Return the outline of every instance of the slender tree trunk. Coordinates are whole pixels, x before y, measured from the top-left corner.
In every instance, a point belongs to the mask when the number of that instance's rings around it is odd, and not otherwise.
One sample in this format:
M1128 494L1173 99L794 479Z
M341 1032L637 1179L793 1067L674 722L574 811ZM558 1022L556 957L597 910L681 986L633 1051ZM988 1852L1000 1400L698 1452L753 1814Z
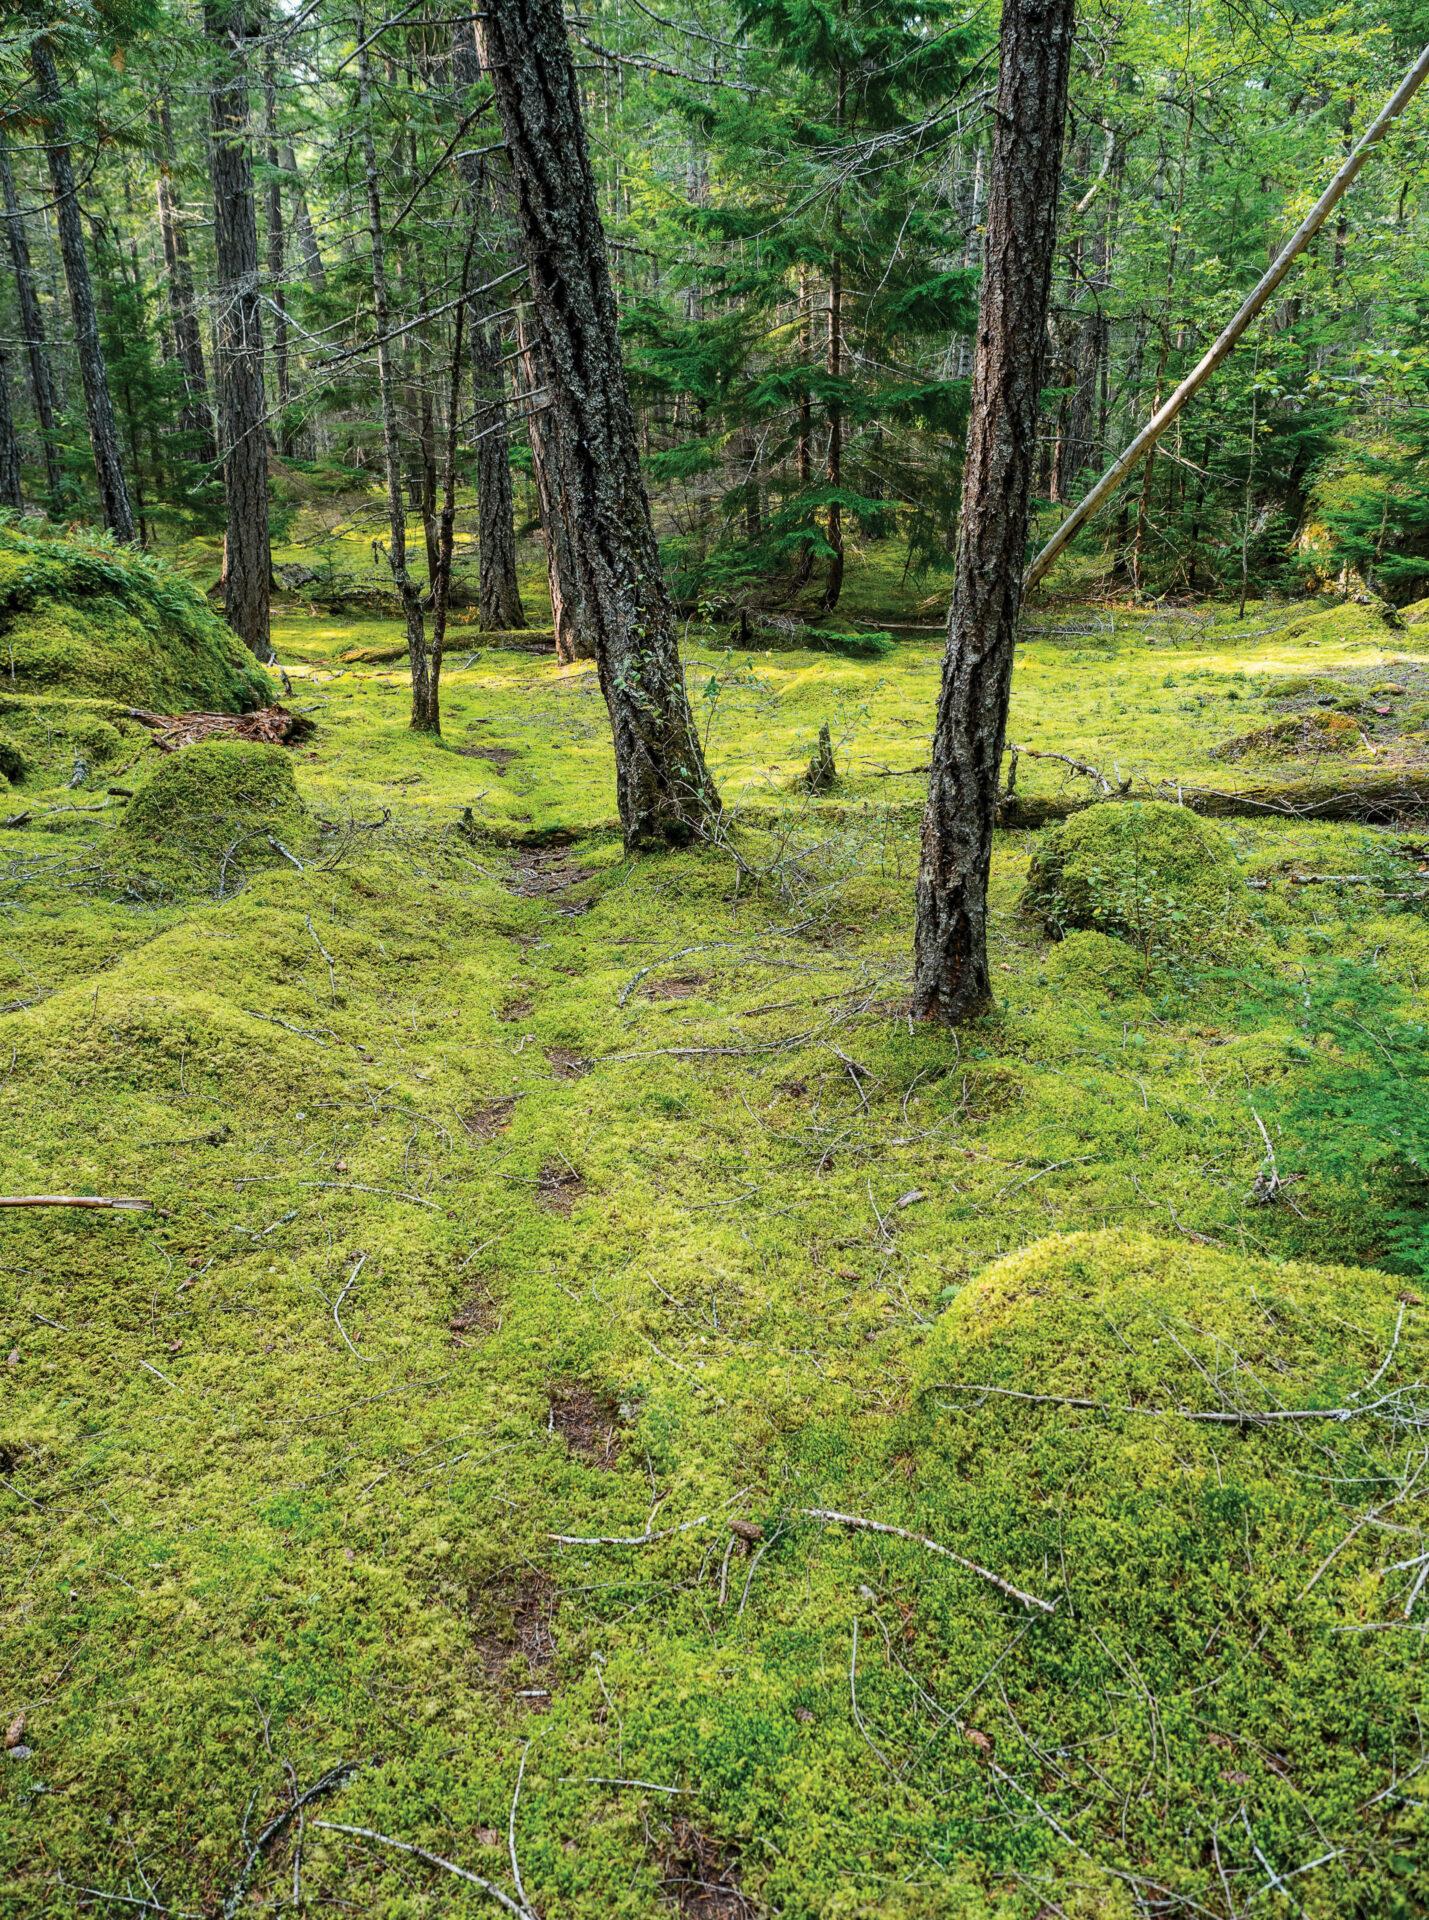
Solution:
M358 60L365 181L368 208L374 326L376 334L390 534L388 562L401 599L407 636L412 692L411 728L415 731L440 732L439 689L430 672L419 591L410 578L407 562L406 523L396 386L388 335L390 330L385 245L375 140L373 133L369 59L365 47L358 52ZM359 42L366 38L365 22L359 13L357 27Z
M10 381L10 367L7 352L0 346L0 506L18 512L23 506L20 457L13 416Z
M276 132L276 81L274 55L271 43L265 51L264 86L266 153L269 170L266 213L267 262L273 308L273 355L279 416L277 446L284 458L292 458L296 450L289 413L290 387L287 325L284 285L285 239Z
M293 229L305 276L315 292L325 289L326 276L310 212L303 188L293 147L286 142L279 148L282 170L293 179Z
M810 392L805 385L801 390L798 405L797 454L797 476L800 489L805 490L812 485L812 409ZM799 272L799 293L802 355L806 365L812 358L812 319L808 268L801 266ZM796 595L804 589L812 572L813 553L812 542L805 541L797 556L790 591Z
M559 468L550 402L523 316L518 317L518 335L523 384L531 398L530 439L533 471L541 514L557 656L563 664L596 657L595 638L585 618L578 565L569 522L559 491Z
M208 391L202 335L196 309L190 254L183 218L183 208L172 178L174 147L169 100L161 95L155 115L160 136L157 196L162 241L168 277L175 346L185 383L185 403L181 418L184 430L192 439L194 460L210 465L217 461L218 450Z
M479 626L484 630L524 629L527 623L519 592L510 452L501 344L488 315L492 303L478 292L468 302L474 413L473 431L476 457L479 572ZM488 180L483 161L472 155L460 163L473 223L483 219L488 230L508 225L509 193L503 179L499 186ZM470 21L464 21L453 29L452 62L454 77L461 88L472 89L480 79L480 55ZM499 247L489 257L500 259Z
M24 331L36 417L45 468L48 504L51 515L59 519L64 510L64 491L54 435L54 389L44 327L21 210L18 202L8 148L0 137L0 190L3 194L8 239L15 275L21 324Z
M250 144L249 103L243 43L247 35L246 0L205 0L204 17L214 69L210 87L210 160L214 205L218 371L223 429L226 517L225 618L259 660L270 661L269 606L271 558L268 523L268 471L257 227Z
M987 893L1036 450L1075 0L1004 0L988 201L985 268L981 294L955 583L935 734L917 890L913 1013L918 1018L957 1023L987 1011L992 999L987 952Z
M554 451L613 732L618 803L627 848L687 842L718 803L688 705L673 607L664 578L640 464L636 424L620 349L617 312L573 64L560 0L493 0L482 16L483 55L512 169L518 222L531 287L534 328L552 402Z
M46 127L46 153L55 200L61 250L74 324L76 356L80 370L102 515L107 528L121 542L134 543L135 526L120 453L119 439L101 346L97 314L85 249L69 140L61 108L59 81L52 52L46 41L38 38L31 42L30 59Z
M458 449L464 325L472 257L477 234L474 225L462 267L462 297L456 306L453 347L448 392L447 421L442 470L442 504L437 526L436 559L432 580L433 626L430 659L430 707L439 714L440 676L443 661L453 563L457 453Z
M835 196L833 212L833 250L829 274L829 309L826 365L831 385L842 378L843 279L841 251L843 223L841 198ZM841 595L845 566L841 503L835 498L829 502L827 517L827 539L832 552L822 605L825 612L834 611ZM842 486L843 411L837 399L831 398L828 410L828 438L826 460L826 481L832 490ZM847 78L844 67L838 67L835 126L841 131L845 123Z

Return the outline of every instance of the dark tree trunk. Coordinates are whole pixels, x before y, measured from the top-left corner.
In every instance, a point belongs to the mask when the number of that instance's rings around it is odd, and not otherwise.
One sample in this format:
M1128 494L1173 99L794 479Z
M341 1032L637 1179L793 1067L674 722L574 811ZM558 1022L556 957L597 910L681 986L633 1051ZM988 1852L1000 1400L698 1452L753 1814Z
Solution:
M490 302L477 292L469 302L470 348L474 402L473 436L476 451L479 571L479 626L484 630L524 629L527 623L519 592L509 438L500 341L489 321ZM494 193L490 190L482 161L472 155L460 163L472 220L489 228L507 225L510 192L503 185ZM480 79L480 57L470 22L455 27L452 48L453 73L459 85L471 89ZM501 258L495 248L489 258Z
M406 523L396 385L391 352L385 242L375 141L372 129L370 67L365 47L358 54L365 181L369 220L370 261L390 530L389 566L401 600L407 636L412 695L411 727L414 731L440 732L439 687L430 674L420 594L409 573L407 562ZM357 24L359 41L365 38L365 24L359 14Z
M201 331L196 311L191 263L181 204L172 182L174 146L168 98L162 95L156 113L161 148L158 172L157 201L169 288L176 354L184 376L185 402L181 417L184 432L191 436L195 460L211 465L217 461L217 446L208 392Z
M687 842L718 803L688 705L672 603L665 583L640 464L636 425L620 350L617 310L561 0L494 0L482 14L483 55L512 168L517 217L531 288L534 330L551 400L552 444L614 739L618 805L628 848Z
M530 441L533 471L541 515L557 657L564 664L595 657L595 639L585 618L577 562L568 518L560 497L557 458L553 445L554 425L544 384L523 318L518 316L518 335L523 384L530 398Z
M841 201L835 196L833 211L834 254L830 265L827 352L826 365L832 388L842 375L843 279L840 252L843 229ZM841 595L845 566L841 503L836 498L829 503L827 518L827 539L832 552L822 605L824 611L834 611ZM842 486L843 414L837 399L831 399L829 406L826 479L831 490ZM844 126L847 82L844 67L840 66L837 78L836 127Z
M519 593L509 439L499 341L490 327L479 323L476 301L471 303L470 351L475 405L474 428L477 469L479 573L479 626L484 630L522 629L528 624Z
M264 83L266 154L269 170L266 213L267 262L273 308L273 353L277 401L279 412L277 447L284 458L292 458L297 450L289 417L290 389L287 326L284 286L285 252L284 224L276 136L276 85L274 56L271 43L265 52Z
M0 347L0 506L19 512L23 506L20 459L13 418L8 355Z
M1004 0L985 253L953 599L934 741L917 889L913 1014L919 1018L955 1023L987 1011L992 999L987 953L987 891L1034 471L1075 0Z
M60 242L75 331L75 348L85 396L87 417L103 520L118 541L131 544L135 538L135 526L120 454L119 439L101 346L97 314L86 254L69 140L61 108L59 82L52 52L44 39L31 42L30 58L45 123L46 154L55 200Z
M268 522L268 471L257 227L250 146L249 103L243 44L249 30L244 0L205 0L204 19L214 65L210 88L210 159L214 206L218 369L223 435L226 526L225 618L259 660L273 658L269 632L271 561Z
M54 435L54 388L43 322L22 216L16 191L8 149L0 138L0 189L3 193L8 239L16 283L21 324L24 332L37 423L45 468L49 512L58 519L64 512L64 492Z

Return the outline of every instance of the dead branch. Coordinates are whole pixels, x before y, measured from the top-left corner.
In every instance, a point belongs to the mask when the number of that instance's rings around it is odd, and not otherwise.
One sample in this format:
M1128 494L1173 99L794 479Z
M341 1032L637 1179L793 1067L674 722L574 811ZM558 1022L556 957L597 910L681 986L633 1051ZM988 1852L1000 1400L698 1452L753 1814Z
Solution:
M154 1203L145 1199L124 1197L46 1195L0 1196L0 1207L71 1207L89 1210L119 1210L140 1211L150 1209Z
M832 1524L901 1538L949 1559L964 1569L977 1575L1011 1598L1028 1607L1036 1607L1049 1614L1055 1612L1056 1602L1049 1602L1018 1589L997 1575L930 1538L890 1524L823 1509L795 1509L802 1515L826 1524Z

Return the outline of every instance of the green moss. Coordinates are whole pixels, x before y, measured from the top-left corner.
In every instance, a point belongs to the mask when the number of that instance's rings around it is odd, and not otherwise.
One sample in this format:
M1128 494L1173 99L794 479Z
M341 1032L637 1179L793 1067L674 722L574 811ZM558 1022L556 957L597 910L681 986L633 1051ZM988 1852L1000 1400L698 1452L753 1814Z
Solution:
M1182 808L1162 803L1114 803L1093 806L1049 831L1029 870L1025 904L1058 936L1073 928L1098 931L1129 942L1147 954L1221 944L1238 922L1245 892L1228 839L1220 829Z
M96 537L42 538L0 527L0 670L8 692L99 696L159 711L197 710L239 712L267 703L275 696L266 675L192 585L155 558Z
M1113 999L1122 999L1143 992L1147 984L1147 970L1142 956L1130 950L1124 941L1095 930L1074 929L1066 932L1047 957L1046 968L1048 980L1078 990L1090 989Z
M0 729L0 774L12 784L20 784L32 769L30 761L20 741L7 729Z
M218 739L201 742L164 757L137 788L126 809L118 837L123 853L155 877L185 876L192 885L213 886L223 868L225 888L230 892L245 873L286 861L274 840L294 851L293 842L307 839L305 811L299 796L290 752L280 747Z

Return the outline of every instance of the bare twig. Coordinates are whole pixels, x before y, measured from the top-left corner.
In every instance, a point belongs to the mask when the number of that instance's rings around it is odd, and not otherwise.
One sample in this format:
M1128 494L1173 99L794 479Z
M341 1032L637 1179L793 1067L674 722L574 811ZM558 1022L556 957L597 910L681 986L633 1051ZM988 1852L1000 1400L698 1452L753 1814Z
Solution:
M0 1207L70 1207L89 1210L120 1210L139 1211L151 1209L153 1202L138 1198L93 1196L33 1195L29 1196L0 1196Z
M368 1257L364 1250L360 1255L349 1278L341 1291L333 1308L333 1318L338 1331L349 1348L360 1362L364 1360L349 1338L341 1324L338 1311L348 1292L357 1279Z
M270 1841L283 1833L300 1810L313 1800L346 1785L359 1769L360 1762L350 1761L331 1769L302 1794L293 1797L289 1806L265 1826L251 1846L232 1888L224 1902L222 1910L223 1920L233 1920L245 1894L253 1868L264 1848Z
M305 915L307 928L320 954L327 965L330 981L331 1004L336 1007L336 995L333 959L323 946L315 931L310 913Z
M986 1581L1009 1597L1028 1607L1036 1607L1048 1614L1054 1613L1057 1604L1024 1592L982 1566L969 1560L930 1538L897 1526L831 1510L802 1508L796 1510L802 1515L824 1523L901 1538L947 1558Z
M515 1902L495 1884L446 1859L420 1847L362 1827L341 1823L314 1821L313 1826L323 1829L342 1832L405 1852L476 1886L496 1899L502 1907L522 1920L533 1920L530 1909Z

